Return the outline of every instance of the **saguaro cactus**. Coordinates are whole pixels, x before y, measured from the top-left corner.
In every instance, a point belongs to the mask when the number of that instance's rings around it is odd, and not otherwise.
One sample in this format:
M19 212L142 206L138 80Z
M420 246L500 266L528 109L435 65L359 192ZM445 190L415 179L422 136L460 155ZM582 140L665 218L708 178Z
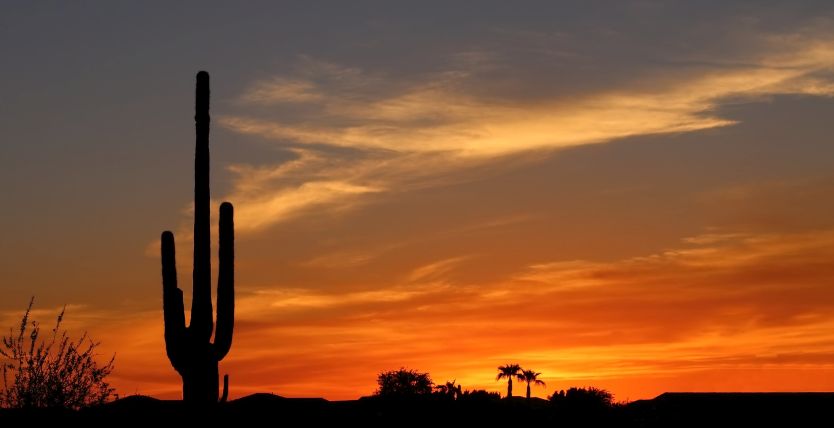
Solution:
M219 264L217 292L217 326L213 344L211 338L214 327L211 294L209 151L209 74L202 70L197 75L195 116L196 132L194 223L193 297L190 325L186 328L182 292L177 285L174 234L169 231L162 232L161 239L163 294L164 330L167 355L172 365L183 379L183 398L186 402L204 404L218 402L218 364L227 354L231 348L234 322L234 241L233 208L232 203L226 202L220 205L219 232ZM228 383L224 382L225 397Z

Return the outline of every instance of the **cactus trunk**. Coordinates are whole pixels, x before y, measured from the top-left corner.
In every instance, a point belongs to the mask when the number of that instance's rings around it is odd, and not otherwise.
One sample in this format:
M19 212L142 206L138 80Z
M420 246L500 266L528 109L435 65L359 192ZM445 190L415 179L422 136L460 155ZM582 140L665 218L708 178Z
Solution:
M197 343L192 343L194 349L199 351L193 353L190 363L186 367L184 373L181 373L183 382L183 400L190 403L214 403L218 401L219 394L218 371L218 360L214 357L211 345L208 341L197 341Z
M193 297L190 326L186 327L182 292L177 285L174 235L169 231L163 232L161 242L163 289L163 304L166 350L170 362L183 379L183 400L193 404L212 404L218 402L218 364L226 355L231 347L234 324L234 233L232 204L225 202L220 206L219 233L219 268L217 292L217 327L213 344L211 340L214 325L211 290L209 154L209 77L207 72L199 72L197 76L196 101L195 106L196 140L195 168Z
M193 282L192 307L190 328L193 335L210 340L213 328L211 290L210 208L209 127L209 99L210 93L208 73L202 72L197 75L195 103L195 117L196 139L195 166L194 211L193 266Z

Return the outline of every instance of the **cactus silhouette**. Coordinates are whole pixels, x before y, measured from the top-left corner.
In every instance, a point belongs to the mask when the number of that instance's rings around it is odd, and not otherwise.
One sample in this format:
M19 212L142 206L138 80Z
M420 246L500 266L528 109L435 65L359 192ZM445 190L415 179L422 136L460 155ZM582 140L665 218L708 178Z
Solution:
M211 338L214 328L211 294L210 216L209 159L209 74L202 70L197 74L195 111L196 133L194 221L193 292L190 326L186 327L182 292L177 285L174 234L169 231L162 232L161 248L163 291L164 333L167 355L172 365L183 379L183 401L194 404L218 403L218 364L227 354L231 348L234 323L234 241L233 208L232 203L226 202L220 205L219 232L219 263L217 293L217 325L213 344ZM227 396L228 381L225 380L223 397Z

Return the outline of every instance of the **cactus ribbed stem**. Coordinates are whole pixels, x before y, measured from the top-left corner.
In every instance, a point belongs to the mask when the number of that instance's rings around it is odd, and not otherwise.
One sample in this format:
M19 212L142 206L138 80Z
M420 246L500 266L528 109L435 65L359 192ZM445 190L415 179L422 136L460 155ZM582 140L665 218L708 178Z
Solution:
M161 239L163 290L163 306L165 329L166 352L173 367L183 378L183 400L193 404L212 404L218 402L218 364L227 354L231 346L234 326L234 234L233 205L225 201L220 208L219 276L217 290L217 328L213 344L211 340L214 324L211 296L209 150L209 74L201 70L197 75L195 111L196 141L195 167L193 296L190 326L186 327L182 292L177 285L174 235L169 231L163 232ZM225 378L224 391L229 387Z
M209 100L210 96L209 77L208 72L202 71L197 74L195 105L195 117L196 139L195 164L194 210L193 284L193 298L190 328L196 336L209 340L213 329L211 290L210 205L210 186L209 125L210 121L209 110Z

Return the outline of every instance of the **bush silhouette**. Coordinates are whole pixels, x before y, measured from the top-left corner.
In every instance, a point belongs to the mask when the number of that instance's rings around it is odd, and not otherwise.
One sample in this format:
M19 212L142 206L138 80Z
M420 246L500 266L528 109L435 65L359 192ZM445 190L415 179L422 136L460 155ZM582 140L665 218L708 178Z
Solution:
M113 371L114 356L105 365L99 365L95 360L95 351L99 344L93 341L84 333L76 340L72 340L65 330L61 330L65 309L60 312L51 336L47 338L42 337L39 322L29 320L34 301L33 297L23 316L17 332L10 328L9 337L3 337L0 353L6 360L3 365L3 389L0 393L0 406L14 408L61 408L74 410L104 403L110 398L114 391L104 379Z
M377 378L378 388L374 395L385 397L410 397L427 395L431 395L434 384L430 377L429 373L422 373L411 369L401 368L398 370L387 371L379 374Z
M468 390L464 391L459 395L458 399L462 400L480 402L484 402L495 401L500 400L500 394L497 392L490 392L482 389L480 390Z
M600 414L612 409L614 405L612 394L606 390L594 387L582 388L573 387L565 391L561 391L549 397L551 402L557 409L576 414L582 413L595 414Z

